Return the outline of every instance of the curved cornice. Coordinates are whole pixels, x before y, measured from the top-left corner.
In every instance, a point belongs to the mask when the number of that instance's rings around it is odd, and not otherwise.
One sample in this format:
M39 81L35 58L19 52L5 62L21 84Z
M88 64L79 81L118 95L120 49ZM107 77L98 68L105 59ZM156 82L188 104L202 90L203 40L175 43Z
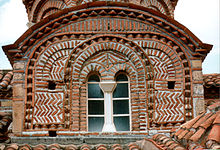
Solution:
M59 12L53 14L47 17L27 30L14 44L3 46L3 49L9 58L10 62L13 64L12 58L19 58L23 57L24 53L33 46L34 43L45 35L50 35L53 31L55 29L72 21L75 21L82 18L86 19L85 18L96 15L102 16L103 15L107 15L111 16L113 8L115 9L114 14L116 16L125 16L130 18L134 18L138 19L142 21L146 21L151 24L159 27L174 37L187 45L192 52L195 57L199 57L203 60L212 48L212 45L206 44L201 41L188 29L184 26L173 19L151 9L137 5L128 3L106 2L96 1L98 2L93 2L84 4L76 7L67 8ZM106 9L106 14L95 14L96 9L100 10L100 6ZM111 7L111 9L108 8Z

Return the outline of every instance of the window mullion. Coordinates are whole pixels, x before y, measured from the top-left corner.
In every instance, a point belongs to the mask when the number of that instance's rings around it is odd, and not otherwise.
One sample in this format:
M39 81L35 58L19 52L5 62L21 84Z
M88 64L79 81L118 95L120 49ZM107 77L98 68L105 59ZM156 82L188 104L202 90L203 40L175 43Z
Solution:
M116 84L115 82L102 82L101 81L100 86L104 93L104 102L105 108L104 106L105 116L105 120L104 125L102 131L103 132L116 132L116 130L115 126L113 122L113 107L112 94L115 88Z

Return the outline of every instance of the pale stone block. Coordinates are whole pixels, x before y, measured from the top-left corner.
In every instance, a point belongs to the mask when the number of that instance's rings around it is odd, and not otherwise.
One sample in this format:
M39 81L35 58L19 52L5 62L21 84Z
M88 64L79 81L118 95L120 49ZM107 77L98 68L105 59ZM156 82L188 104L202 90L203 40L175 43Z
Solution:
M24 74L22 73L14 73L13 78L15 80L24 80Z
M13 97L24 97L25 95L25 89L23 88L23 84L14 84L13 87Z
M11 100L9 101L2 101L1 104L2 107L12 107L12 101Z
M23 129L23 128L22 124L23 126L24 111L24 102L22 101L13 101L12 105L13 109L13 133L21 133Z
M194 96L203 96L204 94L204 88L202 84L194 84L193 89Z
M193 104L194 110L193 108L194 112L194 117L198 116L201 112L205 111L205 103L204 99L200 98L193 98Z
M13 69L18 70L24 70L25 66L25 63L23 62L16 62L15 64L14 62Z
M202 68L202 61L200 60L192 60L192 67L195 68Z
M193 80L196 81L203 81L203 76L202 71L193 71L192 74Z

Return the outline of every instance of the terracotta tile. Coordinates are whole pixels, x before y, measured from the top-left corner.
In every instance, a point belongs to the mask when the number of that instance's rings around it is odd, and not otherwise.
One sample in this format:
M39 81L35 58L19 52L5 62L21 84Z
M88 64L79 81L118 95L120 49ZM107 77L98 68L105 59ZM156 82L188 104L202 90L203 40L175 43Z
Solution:
M15 149L15 150L19 148L20 147L16 144L12 144L6 147L8 148L5 149Z
M27 144L24 145L20 146L19 145L19 149L24 150L32 150L31 146Z
M194 141L192 142L197 142L199 140L206 130L203 128L198 128L200 129L196 132L195 133L195 134L190 137L190 140Z
M212 128L208 136L208 140L213 140L219 143L220 143L220 125L215 124Z
M182 125L182 128L186 128L189 129L202 117L205 113L205 112L199 115L193 119L189 121Z
M40 144L38 145L33 147L33 150L46 150L47 149L45 145Z
M183 129L179 129L174 135L177 137L179 135L185 130Z
M192 127L193 128L197 129L195 128L197 128L204 122L212 115L213 115L213 113L209 113L205 115L198 120Z
M182 133L178 135L178 138L179 140L183 138L189 131L186 129L186 130L182 132Z
M174 143L172 144L167 148L173 149L179 145L176 143Z
M153 135L152 139L155 140L156 140L159 135L160 134L156 134L154 135Z
M65 145L65 150L77 150L77 146L73 145L67 145L66 147Z
M213 115L200 125L202 127L206 129L210 126L211 126L217 115L218 114L213 114Z
M203 150L205 149L200 147L195 149L193 150Z
M189 132L185 135L184 139L188 140L194 133L195 132L191 131Z
M220 107L220 102L217 102L213 104L209 106L208 107L209 110L217 109L215 108Z
M159 140L160 141L162 141L166 139L167 137L164 135L160 137Z
M168 147L173 144L175 143L175 142L171 140L172 141L168 141L165 145Z
M173 150L186 150L186 148L179 146L178 146Z
M210 86L220 87L219 81L220 75L220 74L206 74L202 76L204 77L203 78L204 86L207 88L212 87Z
M220 124L220 112L219 110L216 114L216 117L213 123L214 124Z

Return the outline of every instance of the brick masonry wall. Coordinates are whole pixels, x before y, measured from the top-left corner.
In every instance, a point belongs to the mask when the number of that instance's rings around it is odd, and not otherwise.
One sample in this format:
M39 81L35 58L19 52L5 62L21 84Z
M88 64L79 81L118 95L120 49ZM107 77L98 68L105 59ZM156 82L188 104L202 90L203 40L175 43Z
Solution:
M71 11L67 14L56 17L38 28L35 26L35 31L25 38L18 48L17 53L11 52L14 61L13 106L14 116L17 116L17 121L15 121L14 132L20 133L24 131L30 132L35 131L45 131L49 130L78 132L79 131L87 131L87 115L86 80L89 73L94 71L99 73L102 81L113 81L116 73L120 71L126 72L130 78L131 100L131 109L132 131L135 132L153 130L168 129L179 126L182 123L190 119L204 108L195 106L202 105L203 96L201 66L202 59L200 56L201 47L195 44L197 41L182 31L177 27L164 19L151 15L147 12L134 9L111 7L112 9L95 7L75 11ZM176 84L174 88L168 88L171 82ZM50 83L56 84L55 88L49 88Z

